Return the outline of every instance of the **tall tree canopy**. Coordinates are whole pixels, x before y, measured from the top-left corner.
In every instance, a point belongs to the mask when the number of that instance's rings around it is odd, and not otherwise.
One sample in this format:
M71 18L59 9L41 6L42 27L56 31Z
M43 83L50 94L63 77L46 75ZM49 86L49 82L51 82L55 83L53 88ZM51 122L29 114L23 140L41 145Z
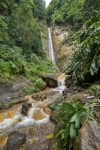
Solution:
M0 81L3 79L11 77L11 76L22 75L27 78L36 81L37 76L42 73L45 72L52 71L53 66L50 60L47 59L45 51L43 48L42 40L41 36L44 31L45 38L46 36L47 38L46 31L46 19L45 21L46 16L46 12L45 1L43 0L0 0L0 51ZM43 29L41 31L41 29L43 25ZM46 38L45 39L46 42Z
M75 28L73 29L78 29L83 24L85 20L89 19L93 12L93 10L97 8L100 3L100 1L98 0L92 1L94 0L52 0L50 4L47 9L48 19L47 17L48 24L57 23L55 24L61 25L59 24L64 24L68 23L72 25Z

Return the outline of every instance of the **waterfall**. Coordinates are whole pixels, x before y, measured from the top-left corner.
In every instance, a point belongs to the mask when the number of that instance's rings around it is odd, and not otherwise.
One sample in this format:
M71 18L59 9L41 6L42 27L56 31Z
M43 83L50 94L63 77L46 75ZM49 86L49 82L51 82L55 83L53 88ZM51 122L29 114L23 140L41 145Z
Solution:
M48 32L49 40L49 56L53 63L56 64L55 59L54 53L53 46L52 38L50 28L48 28Z

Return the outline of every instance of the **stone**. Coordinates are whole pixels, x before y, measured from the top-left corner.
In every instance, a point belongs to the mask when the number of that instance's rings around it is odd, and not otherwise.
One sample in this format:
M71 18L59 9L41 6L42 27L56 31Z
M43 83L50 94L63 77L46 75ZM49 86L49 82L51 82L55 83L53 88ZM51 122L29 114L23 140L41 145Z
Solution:
M45 74L47 75L42 75L41 78L42 78L45 83L46 81L47 86L55 88L55 86L56 88L58 84L57 79L59 75L57 74Z
M53 112L52 111L50 108L46 107L42 110L47 114L49 115Z
M26 134L23 134L16 131L15 131L11 133L10 133L8 137L7 146L7 150L18 150L22 144L24 144L26 140Z
M40 98L41 100L42 101L46 100L46 98L47 98L45 94L43 96L42 94Z
M86 120L83 124L81 129L80 130L78 135L74 144L73 150L99 150L100 148L100 129L95 122Z
M8 110L8 111L6 115L7 118L13 118L15 115L16 111L17 110L12 109Z
M42 110L40 109L36 109L38 110L35 110L33 114L33 118L38 121L38 120L42 120L42 119L46 118L46 116Z
M0 150L7 150L6 144L7 142L8 137L0 137Z
M0 113L0 122L3 122L5 115L4 113Z
M63 96L67 94L68 89L66 88L65 88L62 93L63 95Z
M28 111L29 108L33 106L32 105L31 103L23 103L22 106L21 114L27 115Z

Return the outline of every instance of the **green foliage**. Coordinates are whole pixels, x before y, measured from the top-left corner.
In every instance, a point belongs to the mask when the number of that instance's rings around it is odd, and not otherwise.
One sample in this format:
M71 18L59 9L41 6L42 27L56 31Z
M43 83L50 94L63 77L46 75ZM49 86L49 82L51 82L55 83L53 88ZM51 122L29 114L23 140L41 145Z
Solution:
M72 72L73 79L76 80L81 81L81 83L84 79L84 77L87 71L88 72L92 75L90 76L92 76L97 74L100 68L100 36L100 7L95 11L93 16L87 23L88 28L81 34L78 40L79 41L78 44L79 45L75 52L73 54L71 58L68 66L67 69L70 68L70 72Z
M100 94L100 85L92 85L90 88L90 89L94 94L96 97Z
M46 86L46 83L44 82L43 81L41 78L37 78L34 86L35 86L35 88L39 90L43 90Z
M13 105L13 101L10 97L9 104L11 107Z
M39 19L43 19L41 20L46 19L46 5L44 0L33 0L35 5L34 5L33 9L34 17L38 18Z
M96 2L89 0L86 1L82 0L52 0L50 4L47 9L47 20L48 24L50 24L55 23L59 25L60 24L70 24L72 25L72 29L77 30L82 26L85 20L89 19L92 14L94 8L95 9L96 9L100 3L99 0L94 1Z
M33 93L34 93L35 89L36 90L34 86L35 85L28 87L24 87L24 90L27 95L29 95Z
M11 0L13 1L5 0L1 0L0 3L0 29L1 27L0 36L0 81L5 81L11 78L17 77L21 76L27 78L33 82L33 86L29 89L24 89L29 93L30 93L36 90L38 91L42 89L45 85L45 83L41 80L40 75L46 73L56 72L55 68L51 62L46 56L46 53L43 48L44 45L43 45L41 37L41 30L45 30L47 29L46 24L39 23L41 19L45 20L46 16L46 14L45 1L43 0ZM47 35L46 30L43 35L47 38Z
M66 127L64 129L60 130L58 134L57 133L56 137L60 136L62 141L63 141L64 146L68 146L69 149L71 149L71 147L72 147L77 135L78 135L78 132L82 124L82 120L84 116L85 117L90 120L96 120L94 119L93 110L94 106L98 106L98 101L97 103L95 102L88 103L83 106L75 99L74 98L72 104L65 102L59 104L55 104L51 105L51 108L58 110L60 110L60 112L58 116L57 121L59 121L63 120L65 123Z

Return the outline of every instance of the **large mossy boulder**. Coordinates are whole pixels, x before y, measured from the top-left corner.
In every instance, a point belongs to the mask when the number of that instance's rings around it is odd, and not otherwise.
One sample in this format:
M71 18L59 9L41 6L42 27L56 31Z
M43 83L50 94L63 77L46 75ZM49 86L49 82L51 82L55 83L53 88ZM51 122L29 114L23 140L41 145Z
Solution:
M46 82L47 86L54 88L57 87L58 84L57 79L59 75L57 74L44 74L46 75L42 75L41 77L44 82Z

